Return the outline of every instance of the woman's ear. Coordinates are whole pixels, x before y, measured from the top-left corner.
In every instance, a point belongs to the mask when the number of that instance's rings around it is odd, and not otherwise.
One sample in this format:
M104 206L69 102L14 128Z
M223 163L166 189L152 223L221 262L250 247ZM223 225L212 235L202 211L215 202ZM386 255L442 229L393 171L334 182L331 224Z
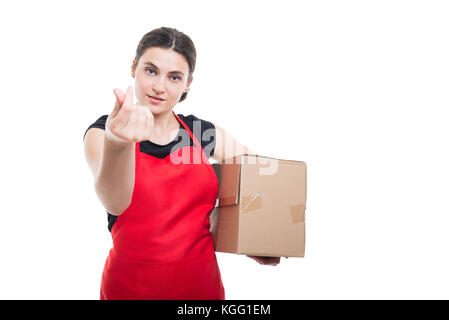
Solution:
M189 88L189 87L193 79L193 76L190 76L190 78L187 84L187 87L186 88L188 92Z
M134 58L133 61L131 68L131 74L132 78L135 78L135 71L136 67L135 63L136 61Z

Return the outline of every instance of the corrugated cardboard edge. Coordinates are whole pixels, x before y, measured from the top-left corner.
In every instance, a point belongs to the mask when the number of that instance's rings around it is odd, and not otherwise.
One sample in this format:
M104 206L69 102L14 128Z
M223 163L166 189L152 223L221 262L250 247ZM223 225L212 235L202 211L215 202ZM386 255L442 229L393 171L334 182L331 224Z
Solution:
M298 218L302 221L298 222L304 224L304 236L303 234L304 247L302 252L300 256L298 257L303 258L304 258L307 245L306 236L306 231L307 233L306 226L306 216L307 196L308 189L307 187L308 183L307 166L306 162L302 161L297 161L300 162L304 165L304 177L305 183L304 188L304 202L299 208L299 216L295 217ZM291 204L290 209L292 206L296 206Z
M246 153L238 156L236 157L239 157L248 156L264 158L270 159L287 162L302 163L305 165L307 164L303 161L296 160L282 159L271 157L261 155L257 154L250 154ZM229 159L231 159L230 157Z

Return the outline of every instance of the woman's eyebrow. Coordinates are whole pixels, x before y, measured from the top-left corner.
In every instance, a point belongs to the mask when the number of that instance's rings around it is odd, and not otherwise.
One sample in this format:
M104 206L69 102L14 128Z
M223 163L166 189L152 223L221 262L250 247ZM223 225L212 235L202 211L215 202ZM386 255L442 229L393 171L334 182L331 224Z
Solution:
M158 70L160 69L157 66L151 62L145 62L144 65L147 65L153 67ZM168 73L176 73L184 76L184 73L180 71L172 71Z

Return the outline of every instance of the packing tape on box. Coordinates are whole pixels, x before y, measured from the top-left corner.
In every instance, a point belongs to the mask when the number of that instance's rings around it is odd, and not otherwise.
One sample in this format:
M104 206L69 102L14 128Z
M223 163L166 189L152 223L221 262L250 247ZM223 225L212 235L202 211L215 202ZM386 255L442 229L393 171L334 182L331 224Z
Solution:
M264 193L258 192L253 194L250 196L241 196L241 207L242 205L241 213L245 213L254 211L262 208L263 206L262 198ZM289 206L293 225L294 224L306 221L305 220L305 204L304 203L300 204L297 204Z
M241 213L245 213L257 210L262 208L263 204L262 203L263 193L259 192L255 192L257 193L254 193L250 196L242 196L241 199Z
M294 205L291 205L290 208L291 215L292 221L294 224L297 223L304 222L305 210L305 204L298 204Z

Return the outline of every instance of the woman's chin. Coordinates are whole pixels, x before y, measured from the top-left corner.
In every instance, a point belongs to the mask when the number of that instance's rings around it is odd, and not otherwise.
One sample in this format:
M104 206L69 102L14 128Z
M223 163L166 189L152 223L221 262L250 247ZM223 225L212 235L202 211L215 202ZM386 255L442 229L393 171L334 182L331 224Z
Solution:
M152 104L146 106L149 108L153 115L159 115L164 113L167 112L167 108L153 105L150 105Z

